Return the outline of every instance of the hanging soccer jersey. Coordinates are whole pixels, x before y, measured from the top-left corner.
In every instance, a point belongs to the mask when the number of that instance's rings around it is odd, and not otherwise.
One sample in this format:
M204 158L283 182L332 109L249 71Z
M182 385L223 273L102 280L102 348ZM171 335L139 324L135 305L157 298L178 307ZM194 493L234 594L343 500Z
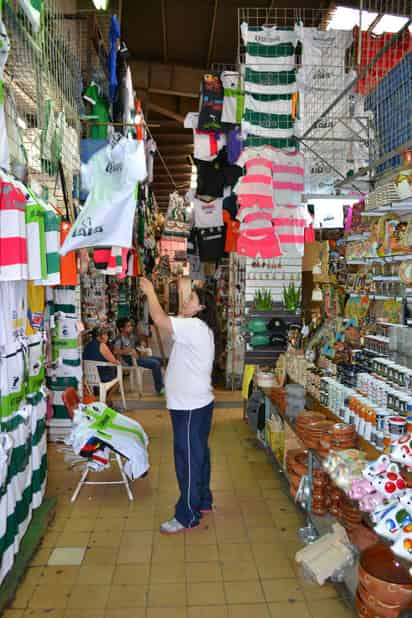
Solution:
M60 284L60 257L59 253L60 241L60 231L61 217L53 207L49 203L42 202L45 210L45 238L47 275L46 279L36 281L36 285L56 285Z
M27 279L28 272L27 259L27 244L25 218L26 197L10 177L0 171L0 281L5 281Z
M222 118L222 123L239 124L242 119L244 104L244 93L240 86L240 76L239 72L225 71L221 73L221 79L224 91Z
M34 32L36 33L39 31L40 27L41 12L43 7L43 0L19 0L20 6L24 11L29 21Z
M196 129L194 131L194 158L205 161L211 161L216 158L219 152L226 144L226 137L224 133L208 131L203 131Z
M305 207L292 208L283 206L275 206L274 213L273 222L280 244L283 256L294 257L302 257L304 252L305 233L305 229L311 222L310 216Z
M32 281L28 281L27 288L27 314L26 333L29 337L36 334L43 329L44 325L45 299L45 290L43 286L36 286Z
M32 194L28 194L25 213L27 240L28 262L28 278L32 280L46 280L47 276L46 241L45 230L45 209Z
M299 28L291 29L281 29L275 26L253 27L244 22L241 25L241 32L244 43L246 47L246 65L257 70L270 71L283 71L295 67L295 51L298 40Z
M304 191L304 163L302 153L297 152L293 153L273 148L271 156L273 163L273 192L275 205L298 206L302 203L302 195Z
M26 323L26 281L12 281L10 282L2 282L0 286L0 354L14 353L17 348L21 347L21 343L25 335Z
M90 126L89 137L94 140L107 140L108 130L108 124L110 120L109 108L108 103L103 94L100 88L96 83L91 81L82 97L91 105L91 112L94 119L101 124L92 125Z
M60 257L60 284L63 286L74 286L78 285L78 276L76 262L76 252L69 252L68 254ZM60 238L60 245L62 246L71 228L71 224L67 221L63 220L61 223Z
M201 104L198 124L198 128L202 130L217 130L221 128L221 120L223 108L223 96L224 96L222 83L218 74L208 73L203 76L201 90Z
M106 147L97 152L82 169L82 175L85 182L91 189L84 207L70 231L60 251L63 256L69 252L82 247L105 246L130 247L132 243L133 223L136 206L135 192L137 183L143 181L147 176L145 154L143 141L132 141L122 137L117 143Z
M193 200L194 208L194 224L196 228L202 228L219 227L223 226L223 216L222 211L223 199L221 198L215 199L209 202L203 201L196 198Z
M345 57L346 51L352 43L353 39L352 32L343 30L322 30L310 27L301 27L302 51L301 67L298 73L298 86L306 93L316 91L328 91L332 90L338 93L344 84L345 76ZM322 112L320 104L318 110Z

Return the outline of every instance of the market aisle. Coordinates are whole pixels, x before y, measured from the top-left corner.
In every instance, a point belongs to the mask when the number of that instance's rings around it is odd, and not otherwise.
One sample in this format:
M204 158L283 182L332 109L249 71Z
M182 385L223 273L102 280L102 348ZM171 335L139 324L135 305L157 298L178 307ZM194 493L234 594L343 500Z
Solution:
M177 493L173 464L171 430L167 411L156 410L135 412L135 417L143 424L151 439L151 470L149 478L135 483L135 502L129 505L124 491L117 488L85 488L73 508L68 502L79 473L68 471L61 455L54 447L49 449L50 493L59 496L57 515L19 590L12 609L5 612L4 618L38 617L59 618L324 618L348 618L356 615L341 601L332 585L322 588L306 583L298 576L293 558L299 546L295 532L301 520L266 456L253 446L252 433L244 423L239 407L216 410L212 438L213 478L216 512L203 520L200 530L173 537L159 535L159 524L171 516ZM81 564L54 567L47 564L55 547L64 548L86 548Z

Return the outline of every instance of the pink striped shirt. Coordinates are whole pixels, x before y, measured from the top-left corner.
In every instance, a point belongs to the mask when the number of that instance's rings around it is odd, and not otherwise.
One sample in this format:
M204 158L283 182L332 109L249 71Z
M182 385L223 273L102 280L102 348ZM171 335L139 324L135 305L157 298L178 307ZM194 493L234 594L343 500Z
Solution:
M275 208L273 221L276 232L278 236L282 251L282 254L291 257L299 257L303 256L304 250L304 230L310 222L310 218L305 207L301 207L297 208L293 208L281 206L276 206Z
M6 281L27 279L28 275L27 252L27 246L25 216L26 198L22 191L13 183L12 179L5 174L1 173L0 176L0 281Z

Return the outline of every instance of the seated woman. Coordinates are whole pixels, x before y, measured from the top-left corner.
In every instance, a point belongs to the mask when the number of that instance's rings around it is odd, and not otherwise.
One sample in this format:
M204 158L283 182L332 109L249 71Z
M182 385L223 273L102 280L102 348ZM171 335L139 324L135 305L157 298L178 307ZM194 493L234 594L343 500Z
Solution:
M158 395L164 395L164 386L161 368L162 362L160 358L153 356L143 356L139 354L137 347L139 342L133 333L133 323L127 318L120 318L117 322L117 326L119 334L114 343L114 353L119 356L124 364L130 366L133 364L133 358L135 359L138 366L151 370L156 391Z
M109 329L105 328L95 328L92 332L92 338L85 347L83 353L83 360L108 363L119 365L120 361L115 357L108 346L109 333ZM116 378L117 372L116 367L98 367L99 377L102 382L109 382ZM110 408L113 406L112 393L115 387L107 393L107 404Z

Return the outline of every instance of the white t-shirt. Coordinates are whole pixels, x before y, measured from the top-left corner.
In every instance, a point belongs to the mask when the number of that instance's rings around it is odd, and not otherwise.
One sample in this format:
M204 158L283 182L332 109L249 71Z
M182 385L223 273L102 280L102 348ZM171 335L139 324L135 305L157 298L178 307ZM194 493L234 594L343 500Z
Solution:
M173 337L174 343L169 360L165 381L167 405L169 410L181 410L190 411L205 407L212 402L214 398L211 379L215 352L214 337L211 331L203 321L197 318L172 318Z
M218 198L208 202L195 198L193 199L194 211L194 224L196 228L202 228L219 227L223 226L223 198Z
M147 175L145 152L143 141L134 141L123 138L113 147L109 146L98 151L82 169L82 181L90 190L86 203L60 250L61 255L65 255L69 252L84 247L96 247L107 246L130 247L132 243L133 222L136 206L136 199L135 195L136 183L144 181Z

